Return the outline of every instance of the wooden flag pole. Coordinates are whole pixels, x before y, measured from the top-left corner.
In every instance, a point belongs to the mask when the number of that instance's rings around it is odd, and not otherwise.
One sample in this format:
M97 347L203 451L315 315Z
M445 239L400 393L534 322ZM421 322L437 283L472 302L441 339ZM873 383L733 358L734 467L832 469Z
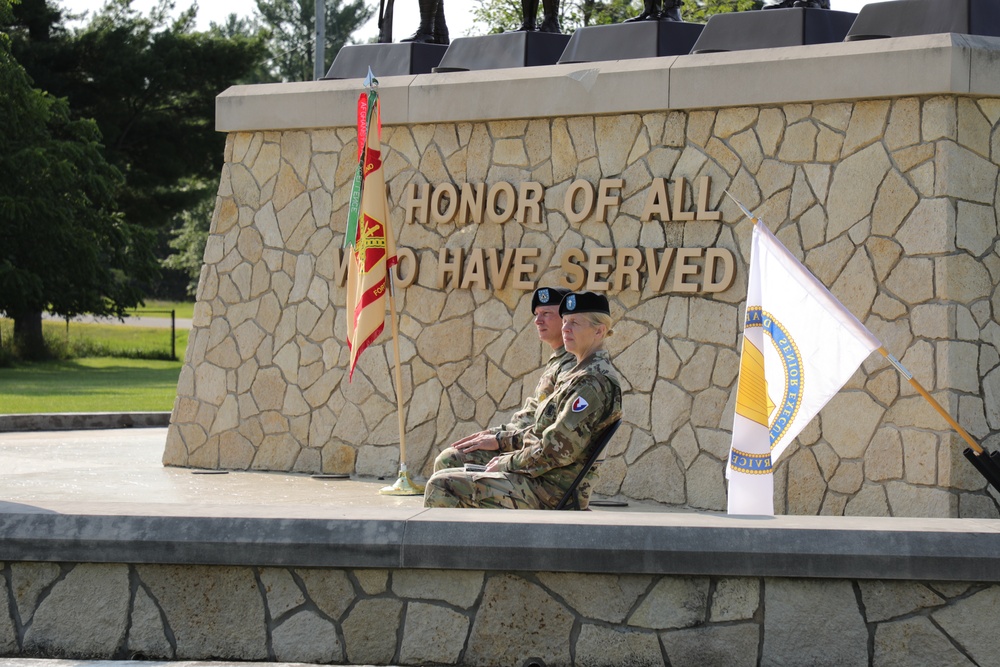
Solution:
M398 329L395 300L394 296L395 292L393 273L391 266L387 271L389 288L389 305L392 337L395 366L394 370L395 376L398 422L400 442L400 457L398 478L393 485L382 488L379 493L383 495L422 495L424 490L422 486L416 485L410 478L406 465L405 427L402 393L401 365Z
M984 450L961 426L926 390L898 360L883 347L879 347L878 352L886 358L909 383L947 422L969 445L977 455L983 454Z

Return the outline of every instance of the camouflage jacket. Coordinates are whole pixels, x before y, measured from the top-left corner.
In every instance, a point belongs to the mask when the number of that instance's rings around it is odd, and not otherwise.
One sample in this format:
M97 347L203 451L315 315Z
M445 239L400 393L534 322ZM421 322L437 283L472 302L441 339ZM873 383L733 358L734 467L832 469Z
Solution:
M533 395L528 397L521 409L514 413L508 423L502 426L489 429L497 438L501 445L501 451L507 452L519 449L523 446L522 438L524 430L532 426L535 421L535 413L539 404L552 394L559 378L577 365L576 357L561 346L551 354L544 368Z
M552 393L541 401L535 413L535 424L519 433L525 446L520 449L500 456L500 470L519 473L535 478L550 499L558 499L571 484L582 467L589 446L606 427L621 416L621 389L619 376L605 350L599 350L569 371L561 375ZM501 448L510 443L501 439Z

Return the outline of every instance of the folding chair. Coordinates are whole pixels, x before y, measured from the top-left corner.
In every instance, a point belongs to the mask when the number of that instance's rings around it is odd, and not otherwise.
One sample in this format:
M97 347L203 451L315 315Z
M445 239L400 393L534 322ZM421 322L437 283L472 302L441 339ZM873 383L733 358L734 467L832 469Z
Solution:
M555 510L580 510L577 487L599 460L605 448L622 423L620 418L606 428L592 445L587 460L577 476L556 507Z

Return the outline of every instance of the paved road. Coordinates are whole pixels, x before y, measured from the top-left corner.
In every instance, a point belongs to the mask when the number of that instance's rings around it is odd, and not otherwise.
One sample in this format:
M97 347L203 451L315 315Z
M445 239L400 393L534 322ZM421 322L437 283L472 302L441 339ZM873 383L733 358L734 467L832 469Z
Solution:
M130 316L121 321L114 317L106 318L99 318L89 315L83 315L72 318L73 322L105 324L119 324L138 327L161 328L170 328L171 322L169 315L161 316ZM175 325L176 329L192 329L192 319L175 318ZM65 322L65 318L52 315L44 312L43 319L48 320Z

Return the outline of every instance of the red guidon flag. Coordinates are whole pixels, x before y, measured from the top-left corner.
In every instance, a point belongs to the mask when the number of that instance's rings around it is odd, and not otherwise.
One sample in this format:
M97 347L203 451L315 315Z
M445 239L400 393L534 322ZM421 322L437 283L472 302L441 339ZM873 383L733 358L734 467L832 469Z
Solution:
M395 246L390 226L389 213L381 154L379 116L380 110L379 99L375 95L368 109L368 131L363 138L364 146L360 212L352 250L348 265L347 294L347 343L351 352L349 380L361 354L382 333L384 326L388 285L388 271L397 261Z

